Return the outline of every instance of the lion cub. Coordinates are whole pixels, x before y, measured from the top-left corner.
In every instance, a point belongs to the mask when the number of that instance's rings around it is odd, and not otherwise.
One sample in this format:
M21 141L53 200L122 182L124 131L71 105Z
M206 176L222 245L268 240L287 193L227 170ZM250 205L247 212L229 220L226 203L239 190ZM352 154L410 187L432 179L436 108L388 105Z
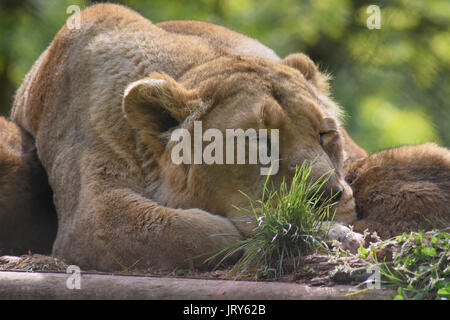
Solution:
M450 227L450 151L433 143L427 143L422 145L410 146L403 146L381 151L351 163L346 169L346 180L352 187L359 219L354 224L354 230L360 232L367 228L370 231L376 231L381 238L388 238L405 232Z
M56 234L57 223L56 212L52 200L52 192L48 184L45 172L38 159L32 137L16 124L0 116L0 254L22 254L28 251L43 253L50 253Z

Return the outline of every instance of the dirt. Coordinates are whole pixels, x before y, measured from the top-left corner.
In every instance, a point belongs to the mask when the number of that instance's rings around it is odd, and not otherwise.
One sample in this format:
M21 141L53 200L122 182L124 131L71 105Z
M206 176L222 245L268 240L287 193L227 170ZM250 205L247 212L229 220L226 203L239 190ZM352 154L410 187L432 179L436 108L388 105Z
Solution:
M49 256L38 254L28 254L20 256L0 256L0 270L17 271L41 272L44 271L66 272L68 264L59 259Z

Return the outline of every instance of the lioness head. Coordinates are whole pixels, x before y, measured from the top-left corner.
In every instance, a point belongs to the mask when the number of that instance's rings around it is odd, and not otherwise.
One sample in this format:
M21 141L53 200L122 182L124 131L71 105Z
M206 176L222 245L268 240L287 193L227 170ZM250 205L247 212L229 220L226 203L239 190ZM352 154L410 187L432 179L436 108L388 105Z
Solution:
M130 84L124 92L123 109L129 124L139 132L141 140L152 153L159 169L159 176L154 178L151 197L163 205L176 208L189 208L196 207L231 218L245 232L246 227L238 222L242 219L232 205L248 207L248 201L240 191L252 197L259 197L266 178L260 168L271 166L276 172L271 178L274 184L281 183L283 177L292 178L297 167L305 161L313 163L311 178L316 179L327 173L331 175L325 186L325 198L337 193L334 199L340 200L336 217L339 222L350 222L356 218L351 190L342 177L343 157L342 140L337 119L339 110L327 96L327 81L318 71L312 61L302 54L288 56L281 63L252 57L228 56L213 60L189 71L177 81L165 74L153 73L145 78ZM227 147L229 131L240 134L255 133L259 144L254 145L251 134L247 134L245 145L246 155L239 160L237 140L232 155ZM270 164L258 162L252 165L251 150L268 150L277 151ZM189 152L185 149L180 153L180 141L187 137L172 135L181 129L187 134ZM200 143L194 139L200 132ZM174 162L174 153L181 155ZM259 134L268 135L261 140ZM223 137L222 143L215 141Z

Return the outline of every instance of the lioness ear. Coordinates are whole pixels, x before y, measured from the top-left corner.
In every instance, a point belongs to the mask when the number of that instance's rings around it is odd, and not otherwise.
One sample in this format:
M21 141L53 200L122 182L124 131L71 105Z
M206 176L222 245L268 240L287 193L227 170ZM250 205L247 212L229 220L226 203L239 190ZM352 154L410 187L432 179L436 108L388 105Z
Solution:
M122 107L126 118L132 127L139 130L152 131L156 134L164 132L184 121L190 114L190 106L191 94L173 79L166 75L157 73L153 73L148 77L132 83L126 88L123 98Z
M329 78L327 75L320 73L317 67L314 63L309 57L304 54L300 53L296 53L288 56L281 61L282 63L300 71L308 81L312 82L318 89L325 93L329 91L329 86L328 82Z
M158 73L153 73L148 77L134 82L127 86L123 97L122 106L126 119L132 127L138 130L146 143L151 145L152 148L161 149L164 144L163 133L183 122L189 116L195 102L193 98L193 94L167 75Z
M294 53L296 54L291 54L283 59L282 63L298 70L302 73L307 80L312 80L317 71L318 71L316 66L312 60L307 56L305 54L299 53Z

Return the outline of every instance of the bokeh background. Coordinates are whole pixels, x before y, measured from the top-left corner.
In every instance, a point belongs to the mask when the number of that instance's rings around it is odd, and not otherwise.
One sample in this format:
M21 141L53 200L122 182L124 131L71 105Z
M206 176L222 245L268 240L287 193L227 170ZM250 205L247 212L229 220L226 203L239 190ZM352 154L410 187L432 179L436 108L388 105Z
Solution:
M346 112L345 125L356 142L370 152L401 144L414 144L431 140L450 148L450 0L403 0L381 1L346 0L214 0L180 1L170 0L126 0L113 2L127 5L153 21L189 19L208 21L225 26L257 39L274 50L282 57L294 52L305 52L325 71L333 75L332 90L334 98ZM48 45L54 35L70 15L66 11L69 5L77 5L83 8L95 2L86 0L0 0L0 114L8 115L14 93L33 63ZM378 5L381 10L381 29L369 30L365 24L370 15L366 12L368 5Z

